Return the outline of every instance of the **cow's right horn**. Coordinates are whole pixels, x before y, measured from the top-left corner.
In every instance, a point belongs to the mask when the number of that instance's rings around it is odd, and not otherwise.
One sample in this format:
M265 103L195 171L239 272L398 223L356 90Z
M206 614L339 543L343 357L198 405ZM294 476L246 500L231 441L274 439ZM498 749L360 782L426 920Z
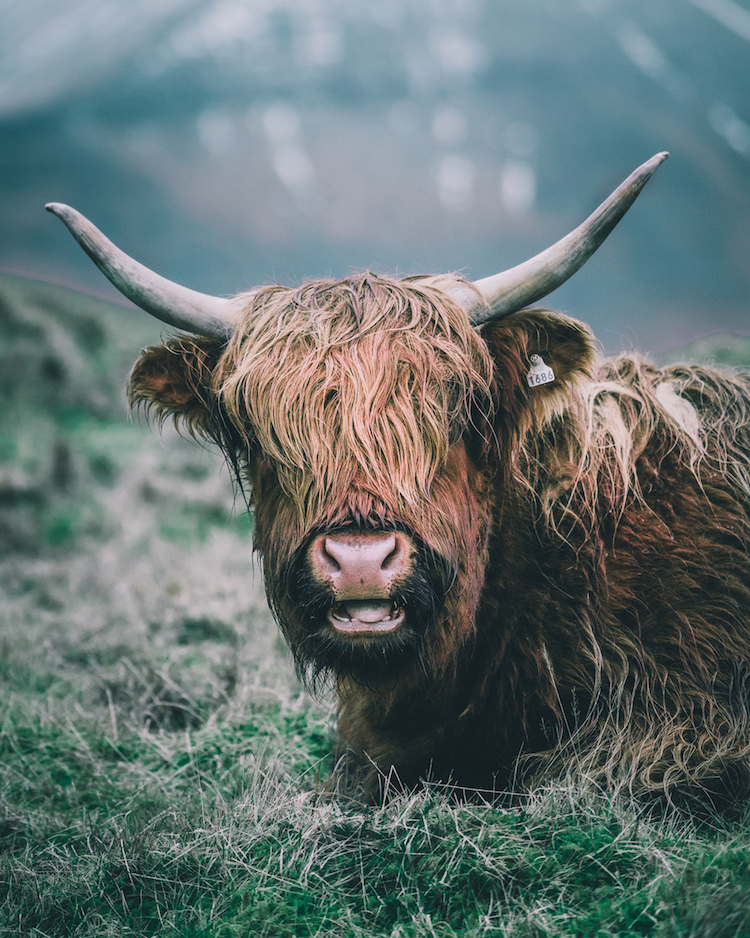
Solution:
M48 203L46 209L59 217L66 225L74 237L102 272L123 295L144 310L163 322L194 334L208 336L227 342L234 330L233 312L228 299L196 292L166 279L137 262L114 245L84 216L69 206L59 203Z
M515 312L543 298L563 284L585 263L604 241L629 209L646 183L669 154L662 152L654 156L635 170L581 225L547 249L521 264L495 275L475 281L472 286L462 285L456 288L454 295L465 308L473 325L478 326Z

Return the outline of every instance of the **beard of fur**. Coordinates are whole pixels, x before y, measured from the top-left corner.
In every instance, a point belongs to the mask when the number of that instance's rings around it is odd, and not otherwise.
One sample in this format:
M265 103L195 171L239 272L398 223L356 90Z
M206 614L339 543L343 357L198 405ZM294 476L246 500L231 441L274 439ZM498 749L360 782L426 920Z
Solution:
M424 513L433 483L452 445L492 400L492 362L484 344L471 327L463 310L444 293L452 278L395 280L366 273L341 281L314 281L295 290L271 286L249 296L243 317L216 372L214 382L221 406L249 450L259 451L274 468L280 488L296 509L302 531L321 523L338 494L355 491L401 515ZM428 519L416 518L417 529Z

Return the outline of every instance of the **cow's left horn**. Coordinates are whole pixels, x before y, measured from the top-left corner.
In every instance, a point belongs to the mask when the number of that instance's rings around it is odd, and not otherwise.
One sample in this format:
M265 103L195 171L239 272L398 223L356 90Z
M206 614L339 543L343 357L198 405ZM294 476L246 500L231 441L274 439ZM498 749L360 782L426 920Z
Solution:
M205 335L226 341L231 337L234 325L230 300L193 291L160 276L134 260L114 245L85 217L69 206L58 203L48 203L46 209L59 217L66 225L74 237L102 272L123 295L135 304L158 319L170 325L197 335Z
M510 314L541 299L559 287L579 269L604 241L633 203L645 184L669 154L662 152L654 156L635 171L576 229L544 251L523 263L496 275L475 281L472 288L465 286L457 290L455 295L466 309L472 324L476 326Z

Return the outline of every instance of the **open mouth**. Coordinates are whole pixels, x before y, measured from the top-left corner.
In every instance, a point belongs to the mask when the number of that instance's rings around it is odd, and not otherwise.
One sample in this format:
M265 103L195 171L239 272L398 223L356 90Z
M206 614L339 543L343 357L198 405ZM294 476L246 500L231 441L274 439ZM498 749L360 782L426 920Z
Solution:
M351 635L383 634L393 631L400 627L404 620L404 609L391 600L373 599L349 600L336 603L329 613L329 621L336 631Z

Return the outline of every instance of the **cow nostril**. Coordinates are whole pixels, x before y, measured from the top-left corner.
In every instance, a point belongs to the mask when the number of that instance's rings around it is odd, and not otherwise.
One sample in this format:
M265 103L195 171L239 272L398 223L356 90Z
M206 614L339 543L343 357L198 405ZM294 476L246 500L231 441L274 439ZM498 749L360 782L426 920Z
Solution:
M385 557L382 563L382 570L389 572L397 572L403 564L405 553L405 547L400 537L393 537L394 543L393 548Z
M322 572L328 576L338 574L341 570L341 566L340 559L336 557L335 545L331 543L331 539L327 537L321 537L314 543L313 552L316 560Z

